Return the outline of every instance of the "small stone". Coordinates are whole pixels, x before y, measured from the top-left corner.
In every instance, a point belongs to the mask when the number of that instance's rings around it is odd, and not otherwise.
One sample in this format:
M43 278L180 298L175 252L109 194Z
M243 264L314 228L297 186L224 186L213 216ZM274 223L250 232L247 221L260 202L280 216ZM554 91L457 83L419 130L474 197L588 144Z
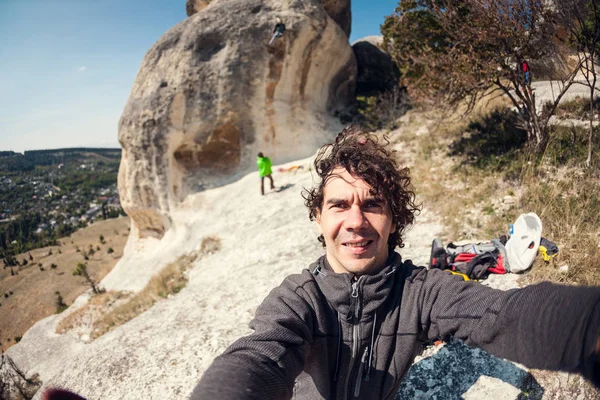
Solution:
M415 132L416 136L419 136L429 134L429 128L428 130L427 126L422 126Z
M514 204L515 202L514 196L508 195L503 198L503 203L506 204Z
M564 265L560 267L559 266L559 270L561 273L565 273L568 272L569 268L569 266L568 265Z

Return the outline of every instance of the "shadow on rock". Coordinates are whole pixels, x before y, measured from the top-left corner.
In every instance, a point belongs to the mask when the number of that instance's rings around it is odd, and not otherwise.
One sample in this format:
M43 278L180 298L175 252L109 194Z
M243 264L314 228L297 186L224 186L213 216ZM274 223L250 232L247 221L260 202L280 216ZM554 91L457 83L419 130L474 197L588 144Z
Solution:
M462 156L464 159L463 163L483 169L504 167L514 159L517 151L527 143L527 132L520 127L520 122L517 114L509 109L497 110L486 116L482 120L471 122L462 138L451 144L450 155L455 156Z
M273 191L275 192L281 192L290 188L294 186L294 184L291 184L289 183L285 185L278 188Z
M508 399L541 399L544 391L529 372L508 361L495 357L480 349L470 348L461 341L453 338L441 348L432 349L436 353L413 364L405 377L395 399L493 399L497 398Z

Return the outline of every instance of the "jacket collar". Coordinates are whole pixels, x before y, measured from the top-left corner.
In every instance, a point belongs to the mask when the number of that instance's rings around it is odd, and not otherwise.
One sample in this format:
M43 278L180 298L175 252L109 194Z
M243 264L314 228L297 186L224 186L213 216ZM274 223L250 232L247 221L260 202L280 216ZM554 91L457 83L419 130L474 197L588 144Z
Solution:
M321 257L311 266L311 270L320 289L331 305L340 315L343 319L350 320L357 309L356 303L358 300L359 319L371 319L374 313L386 300L393 287L397 270L402 266L401 256L393 251L386 262L386 266L376 273L371 275L363 275L357 281L351 273L335 273L327 261L325 255ZM357 282L355 293L358 297L352 295L354 282Z

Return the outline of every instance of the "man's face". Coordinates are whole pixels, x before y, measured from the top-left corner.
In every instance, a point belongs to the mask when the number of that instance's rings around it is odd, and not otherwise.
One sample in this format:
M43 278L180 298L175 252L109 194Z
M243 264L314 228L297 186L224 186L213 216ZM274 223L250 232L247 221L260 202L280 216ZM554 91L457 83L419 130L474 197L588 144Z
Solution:
M388 237L395 229L389 208L382 199L377 198L370 194L371 186L361 179L353 176L343 168L335 168L324 188L324 197L322 209L317 218L319 228L325 239L327 260L336 273L351 273L358 276L365 274L378 272L384 265L388 255Z

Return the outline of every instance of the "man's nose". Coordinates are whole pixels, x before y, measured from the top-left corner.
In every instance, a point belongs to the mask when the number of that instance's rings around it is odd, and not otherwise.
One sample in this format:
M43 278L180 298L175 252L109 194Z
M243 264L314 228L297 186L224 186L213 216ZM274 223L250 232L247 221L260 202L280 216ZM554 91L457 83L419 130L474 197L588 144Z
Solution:
M350 208L345 219L344 224L345 229L351 231L362 229L367 226L368 222L366 218L362 209L358 205L354 205L350 207Z

